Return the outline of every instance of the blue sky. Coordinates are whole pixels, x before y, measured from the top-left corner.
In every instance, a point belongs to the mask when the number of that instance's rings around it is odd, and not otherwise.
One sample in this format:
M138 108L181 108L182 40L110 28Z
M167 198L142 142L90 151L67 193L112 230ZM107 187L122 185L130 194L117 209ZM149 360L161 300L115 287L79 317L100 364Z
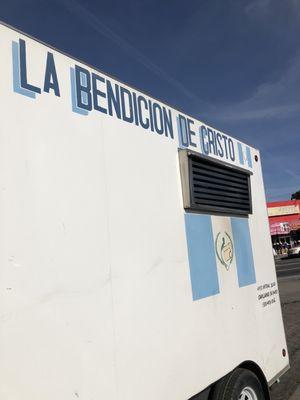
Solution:
M177 0L108 0L0 0L0 19L49 44L101 69L106 72L225 132L241 139L260 149L262 154L267 200L289 199L291 194L300 188L300 0L190 0L185 2Z

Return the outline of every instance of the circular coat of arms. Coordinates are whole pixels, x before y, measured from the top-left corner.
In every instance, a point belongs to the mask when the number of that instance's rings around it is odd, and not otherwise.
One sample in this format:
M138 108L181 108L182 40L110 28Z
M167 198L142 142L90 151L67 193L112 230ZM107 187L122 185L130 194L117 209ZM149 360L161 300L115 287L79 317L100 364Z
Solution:
M233 242L230 236L227 232L219 232L216 237L215 242L215 248L216 254L218 258L222 265L224 265L227 271L228 271L233 260L234 249L233 248Z

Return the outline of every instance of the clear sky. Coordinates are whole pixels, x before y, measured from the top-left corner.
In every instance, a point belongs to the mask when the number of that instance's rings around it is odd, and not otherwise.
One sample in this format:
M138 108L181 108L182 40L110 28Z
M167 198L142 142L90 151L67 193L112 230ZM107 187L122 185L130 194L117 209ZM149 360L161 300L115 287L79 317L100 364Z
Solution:
M260 149L262 154L267 200L289 199L291 194L300 187L300 0L110 0L0 0L0 19L5 22L116 77L122 81L134 86L199 119Z

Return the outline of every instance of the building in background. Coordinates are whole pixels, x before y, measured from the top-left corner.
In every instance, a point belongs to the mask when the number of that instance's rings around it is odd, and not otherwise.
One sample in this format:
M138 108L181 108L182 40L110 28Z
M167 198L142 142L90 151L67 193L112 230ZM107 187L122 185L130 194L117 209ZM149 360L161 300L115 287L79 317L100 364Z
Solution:
M271 202L267 204L271 237L273 246L277 253L286 253L287 249L297 243L300 243L300 200L289 200L287 201Z

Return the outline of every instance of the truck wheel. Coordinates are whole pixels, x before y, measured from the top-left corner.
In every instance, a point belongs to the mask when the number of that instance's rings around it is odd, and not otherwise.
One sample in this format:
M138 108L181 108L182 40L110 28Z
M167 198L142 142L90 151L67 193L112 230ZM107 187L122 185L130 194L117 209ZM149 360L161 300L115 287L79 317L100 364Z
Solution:
M242 368L238 368L220 380L215 386L212 392L211 400L267 400L264 393L261 383L256 375L250 371Z

